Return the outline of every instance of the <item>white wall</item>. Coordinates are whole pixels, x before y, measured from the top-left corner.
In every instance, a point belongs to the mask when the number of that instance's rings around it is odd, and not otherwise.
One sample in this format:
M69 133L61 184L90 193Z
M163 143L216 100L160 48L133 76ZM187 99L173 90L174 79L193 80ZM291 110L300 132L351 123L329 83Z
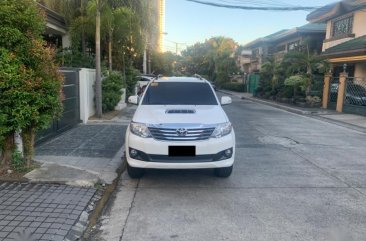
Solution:
M71 47L71 43L70 34L66 34L62 36L62 48L69 48Z
M95 93L94 95L95 75L96 77L95 69L91 69L83 68L79 70L79 89L80 97L79 95L80 105L80 119L84 124L87 123L88 119L95 114L95 106L94 101Z

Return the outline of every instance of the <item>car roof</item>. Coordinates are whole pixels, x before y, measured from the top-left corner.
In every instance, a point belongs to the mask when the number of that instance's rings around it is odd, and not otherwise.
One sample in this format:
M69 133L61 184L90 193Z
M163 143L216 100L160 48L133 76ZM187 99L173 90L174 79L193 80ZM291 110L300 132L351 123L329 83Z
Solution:
M192 77L161 77L153 81L158 82L186 82L201 83L205 83L208 81L202 78Z

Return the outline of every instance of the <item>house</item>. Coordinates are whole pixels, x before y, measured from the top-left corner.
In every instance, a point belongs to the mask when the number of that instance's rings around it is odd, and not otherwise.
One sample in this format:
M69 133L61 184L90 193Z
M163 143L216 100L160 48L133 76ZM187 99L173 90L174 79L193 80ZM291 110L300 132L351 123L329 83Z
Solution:
M251 51L250 66L250 73L255 73L260 71L261 66L266 60L270 55L269 50L271 48L272 44L271 39L276 36L288 30L282 30L270 35L269 35L265 37L259 38L245 45L244 44L244 48L250 51Z
M241 71L241 72L245 73L249 73L250 71L251 59L252 51L250 50L242 50L238 56L237 57L237 64L239 67Z
M48 44L50 44L57 48L69 48L71 45L70 35L64 19L61 15L54 11L41 4L38 4L40 8L44 10L46 14L46 27L45 32L43 35Z
M252 50L251 67L251 72L255 72L260 70L261 66L266 60L269 57L273 57L277 61L281 61L286 53L292 50L296 50L298 48L304 43L306 42L309 46L310 51L320 53L322 49L322 44L325 37L326 25L322 23L311 23L303 26L294 28L292 29L282 30L275 33L262 38L260 38L244 46L247 50L248 49Z
M320 8L312 12L307 16L307 20L313 23L326 23L326 37L323 42L322 51L322 55L329 60L332 66L332 75L326 80L324 93L329 93L330 98L324 94L323 103L323 107L335 108L341 112L346 112L362 114L366 114L366 19L366 0L343 0Z

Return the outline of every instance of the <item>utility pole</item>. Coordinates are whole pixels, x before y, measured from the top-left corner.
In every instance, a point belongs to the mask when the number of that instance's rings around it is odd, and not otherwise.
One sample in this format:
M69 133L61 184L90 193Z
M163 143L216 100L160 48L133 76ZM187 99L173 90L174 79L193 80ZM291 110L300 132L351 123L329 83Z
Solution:
M176 55L178 55L179 47L179 45L186 45L186 43L181 43L169 40L165 40L167 41L175 44L175 48L176 52L175 50Z

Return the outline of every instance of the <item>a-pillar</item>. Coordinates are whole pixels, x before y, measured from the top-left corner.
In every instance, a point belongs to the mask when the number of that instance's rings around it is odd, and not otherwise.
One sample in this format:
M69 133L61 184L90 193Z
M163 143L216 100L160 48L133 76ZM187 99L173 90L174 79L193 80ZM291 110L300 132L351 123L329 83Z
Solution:
M337 112L343 112L343 107L345 94L346 86L346 81L348 77L348 74L344 72L340 74L338 90L337 102L336 109Z
M324 79L323 93L322 104L322 108L326 109L328 106L329 101L329 97L330 83L332 76L331 74L325 74Z

